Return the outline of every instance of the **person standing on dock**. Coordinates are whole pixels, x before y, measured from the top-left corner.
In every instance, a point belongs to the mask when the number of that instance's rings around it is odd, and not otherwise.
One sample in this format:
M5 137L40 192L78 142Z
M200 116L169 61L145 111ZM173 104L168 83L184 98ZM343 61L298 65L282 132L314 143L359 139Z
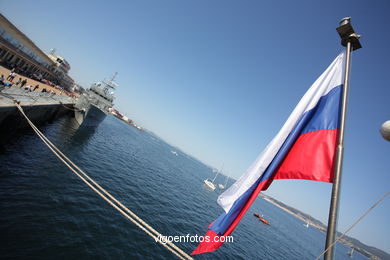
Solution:
M22 78L19 78L19 79L16 83L15 85L16 87L20 84L22 83Z
M15 78L16 74L14 71L11 71L7 78L7 80L11 82L12 84L14 79Z
M23 88L24 86L27 82L26 78L25 80L24 78L21 83L20 88Z

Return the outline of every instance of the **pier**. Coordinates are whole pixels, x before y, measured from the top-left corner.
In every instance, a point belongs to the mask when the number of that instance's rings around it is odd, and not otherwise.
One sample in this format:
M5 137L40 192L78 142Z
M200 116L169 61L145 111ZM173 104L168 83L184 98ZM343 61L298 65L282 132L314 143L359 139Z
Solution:
M59 117L74 111L74 105L77 99L62 95L57 95L53 93L31 92L24 90L26 89L15 87L4 87L0 86L0 132L2 136L9 135L17 130L28 126L27 121L24 119L15 105L15 101L17 101L31 120L37 125L44 123L49 122Z

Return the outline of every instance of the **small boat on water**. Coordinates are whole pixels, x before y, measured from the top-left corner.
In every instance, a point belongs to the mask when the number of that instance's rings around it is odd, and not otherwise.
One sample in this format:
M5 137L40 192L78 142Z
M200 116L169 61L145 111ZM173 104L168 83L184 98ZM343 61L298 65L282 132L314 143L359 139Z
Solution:
M346 254L351 258L352 258L354 250L354 248L351 248L349 252Z
M265 219L257 213L254 213L254 216L258 218L259 220L268 225L270 225L270 223Z
M208 179L204 180L204 183L206 187L214 191L216 188L214 183Z
M214 182L219 174L220 172L221 171L216 171L216 174L214 178L212 179L214 180L209 181L211 180L207 179L203 181L205 186L211 190L214 191L216 188L216 184L215 186ZM213 172L215 172L214 169Z
M310 226L308 221L304 226L307 228Z
M227 185L229 177L227 175L226 178L225 184L218 184L219 189L223 190L223 188L224 190Z

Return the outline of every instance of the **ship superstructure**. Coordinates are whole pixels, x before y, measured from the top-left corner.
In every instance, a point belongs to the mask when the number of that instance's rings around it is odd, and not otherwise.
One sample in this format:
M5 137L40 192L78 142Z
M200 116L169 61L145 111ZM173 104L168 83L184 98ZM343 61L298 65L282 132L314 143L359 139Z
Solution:
M119 85L114 81L117 74L116 72L109 82L103 81L92 84L90 88L86 90L86 92L81 95L75 107L77 111L75 112L75 116L76 120L80 125L97 126L101 122L102 122L107 115L111 110L113 106L114 96L114 90Z

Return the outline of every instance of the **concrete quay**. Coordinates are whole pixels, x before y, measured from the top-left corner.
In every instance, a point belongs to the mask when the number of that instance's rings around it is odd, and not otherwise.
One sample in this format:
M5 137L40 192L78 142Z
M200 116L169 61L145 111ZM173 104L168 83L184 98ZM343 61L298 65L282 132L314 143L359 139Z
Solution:
M16 130L28 127L28 124L26 120L15 105L14 100L19 101L21 106L26 114L34 124L40 124L49 122L63 115L73 113L76 99L66 96L52 94L39 92L30 92L24 89L13 87L8 88L6 87L0 89L0 136L5 137L12 135Z

